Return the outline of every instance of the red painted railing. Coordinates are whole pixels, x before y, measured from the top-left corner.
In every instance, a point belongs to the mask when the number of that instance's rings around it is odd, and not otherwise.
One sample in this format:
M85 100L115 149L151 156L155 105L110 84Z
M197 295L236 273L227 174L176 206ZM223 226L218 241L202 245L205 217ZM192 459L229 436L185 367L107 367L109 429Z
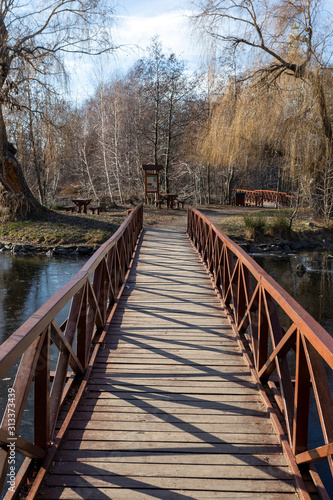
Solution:
M237 245L225 235L207 218L197 210L188 208L188 235L207 266L233 327L243 346L254 376L262 388L262 394L268 408L273 397L283 417L283 429L276 419L273 423L280 433L285 452L291 457L290 465L297 473L297 465L307 465L314 479L318 477L313 463L322 460L327 460L333 474L333 400L328 375L332 378L333 360L333 338L280 286L250 257ZM308 442L310 396L312 392L319 417L322 434L322 445L310 449ZM283 438L284 430L287 438Z
M75 407L82 394L89 376L99 346L105 334L105 324L116 306L117 298L127 273L143 222L143 208L142 204L133 210L114 235L99 248L73 279L56 293L11 336L0 346L0 374L3 379L20 360L13 386L8 389L8 402L4 412L0 430L0 468L1 488L6 481L8 491L5 499L14 497L14 492L24 480L32 459L44 459L44 465L51 462L55 452L61 441ZM34 438L32 442L19 434L21 420L32 389L34 410L33 414ZM56 432L59 411L69 391L79 379L78 389L65 421ZM11 484L10 461L12 450L10 446L26 458L20 470ZM50 350L52 344L58 351L58 359L55 373L50 371ZM69 312L66 320L61 324L56 323L58 314L69 306ZM33 486L31 496L37 488ZM40 482L37 475L36 486Z
M271 190L249 190L237 189L236 191L240 193L245 193L245 199L244 201L245 205L258 206L263 206L263 202L272 203L276 203L283 206L290 206L293 198L295 197L284 192L279 192Z

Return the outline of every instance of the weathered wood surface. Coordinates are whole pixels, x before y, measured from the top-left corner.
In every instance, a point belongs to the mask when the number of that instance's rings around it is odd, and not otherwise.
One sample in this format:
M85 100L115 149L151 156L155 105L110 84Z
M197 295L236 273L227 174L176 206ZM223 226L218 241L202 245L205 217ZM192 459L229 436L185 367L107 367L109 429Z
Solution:
M269 419L238 348L231 328L221 309L208 276L184 233L150 228L145 233L140 250L104 345L100 352L87 390L39 496L44 499L87 499L142 500L154 498L171 500L240 498L281 499L297 498L293 478L286 464Z

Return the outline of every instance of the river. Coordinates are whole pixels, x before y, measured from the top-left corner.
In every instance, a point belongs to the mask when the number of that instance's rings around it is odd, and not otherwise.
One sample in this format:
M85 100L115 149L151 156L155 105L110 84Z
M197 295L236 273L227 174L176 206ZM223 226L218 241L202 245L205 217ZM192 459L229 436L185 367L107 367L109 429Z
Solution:
M73 277L83 265L87 258L75 257L68 258L60 256L54 257L48 257L45 255L13 256L8 253L0 253L0 340L1 344L6 339L49 298Z

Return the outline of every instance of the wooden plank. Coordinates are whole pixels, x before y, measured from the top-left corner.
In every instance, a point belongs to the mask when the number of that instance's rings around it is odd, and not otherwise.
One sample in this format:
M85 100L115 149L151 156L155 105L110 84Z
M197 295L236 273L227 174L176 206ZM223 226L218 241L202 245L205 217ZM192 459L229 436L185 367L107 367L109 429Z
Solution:
M101 411L92 412L90 411L77 411L73 418L73 422L75 421L92 422L96 420L100 420L104 422L121 422L125 425L128 425L127 422L143 422L147 423L152 422L173 422L180 423L182 418L186 419L186 423L191 424L191 423L198 424L207 423L208 419L210 424L217 424L222 425L231 423L235 426L236 424L249 422L253 424L253 415L239 415L219 412L215 414L209 414L200 412L200 414L183 413L179 415L163 413L162 415L148 414L144 412L138 413L127 413L123 411L120 413ZM260 426L264 423L270 421L266 414L259 414L255 420L255 425ZM206 418L208 414L210 418Z
M177 432L194 434L199 433L208 433L216 435L221 432L234 434L235 430L235 423L208 423L204 424L184 422L173 422L169 423L161 421L159 422L131 422L131 432L135 431L154 432ZM104 420L85 420L82 419L74 421L71 425L71 429L80 430L106 430L107 432L120 431L128 432L128 421L122 422L116 421L106 424ZM237 424L237 430L238 434L259 434L263 435L272 433L272 428L270 422L265 423L261 422L254 423L253 422L243 422Z
M244 464L263 467L270 465L285 466L285 460L282 454L270 454L261 455L239 454L235 455L231 454L208 454L184 453L180 454L139 452L113 452L97 450L92 450L88 451L84 450L75 451L63 451L61 455L61 459L72 463L76 461L85 463L91 462L116 463L163 464L179 464L202 465L227 465L244 466Z
M271 492L291 492L295 490L292 481L281 480L245 479L241 480L237 478L233 480L229 479L179 478L167 478L146 477L141 480L135 476L117 476L105 475L98 476L90 475L88 471L85 475L49 475L45 482L46 486L81 487L86 486L98 488L108 487L109 488L118 488L127 487L131 484L133 488L139 489L151 486L167 489L201 489L209 491L226 491L235 493L253 491L268 494Z
M67 433L67 440L115 442L116 441L131 441L132 443L147 442L158 442L163 441L177 443L194 443L198 442L213 443L219 443L221 442L237 444L279 444L278 437L273 434L267 434L261 435L244 433L246 434L237 433L236 434L220 432L210 433L202 432L192 433L186 432L182 433L173 431L160 432L154 431L143 431L127 430L126 434L122 431L104 430L86 430L80 431L71 429Z
M145 362L140 364L138 360L131 363L111 361L107 359L103 362L102 358L96 365L95 369L100 372L104 369L105 373L114 374L141 374L146 373L150 377L154 375L158 376L168 374L169 376L186 375L191 375L197 371L198 376L211 375L221 376L225 372L231 375L234 364L230 363L223 365L215 363L208 367L205 365L194 361L189 363L186 367L179 361L175 363L164 363L159 365ZM241 374L243 366L238 364L234 367L237 373Z
M105 404L104 400L108 402L111 406L115 401L119 402L121 400L131 402L140 406L140 404L154 406L158 401L183 402L184 406L200 407L200 402L205 406L215 402L220 403L221 406L226 403L240 402L244 403L257 401L257 394L244 395L240 394L235 395L231 394L213 395L205 395L205 397L194 397L190 394L176 394L172 393L166 394L146 394L142 395L136 394L130 391L126 392L119 392L116 394L111 393L108 391L102 391L98 392L90 388L85 395L84 401L89 401L91 405L93 400L99 400L98 404ZM135 399L135 403L131 401Z
M78 411L82 409L94 413L104 412L115 413L120 412L126 415L128 413L137 413L141 410L140 415L159 414L170 415L185 415L197 415L200 411L200 415L209 415L210 418L213 415L228 415L232 416L239 415L258 417L263 415L263 407L256 402L238 403L233 402L233 405L226 405L221 408L221 405L213 403L207 404L199 403L194 407L168 401L162 401L154 404L153 409L151 404L144 402L138 402L134 405L129 401L121 401L117 404L113 399L111 405L109 400L98 401L92 400L83 401ZM66 412L68 406L64 406L62 411Z
M173 397L177 394L202 396L203 395L223 395L227 394L236 395L257 395L255 388L249 387L244 384L238 387L234 386L230 387L224 385L218 386L217 384L216 388L210 386L206 387L187 387L183 386L177 387L176 385L169 391L164 387L152 386L124 385L120 385L110 383L108 384L106 380L104 383L91 384L89 392L95 391L100 392L108 391L111 387L113 392L117 397L118 393L123 394L124 391L137 395L144 394L149 394L172 395Z
M81 475L90 474L94 476L102 476L107 474L111 479L113 475L124 476L158 478L205 478L233 479L237 478L241 479L263 479L270 480L274 479L287 480L291 479L287 466L280 466L260 465L252 466L248 464L244 468L244 464L239 466L226 464L222 465L204 465L196 464L196 467L185 464L166 464L124 463L118 463L100 462L93 464L90 462L82 462L77 462L57 463L51 467L50 472L52 474L64 476L69 474L69 470L72 470L74 475Z
M257 398L253 396L247 398L243 397L237 397L224 396L220 402L210 398L193 399L179 396L178 398L141 398L128 396L125 400L108 393L108 397L103 398L96 393L89 393L89 398L87 394L83 399L82 404L85 408L88 404L96 407L96 412L98 406L104 407L108 407L110 411L114 411L114 407L127 407L149 409L155 413L159 409L175 412L177 408L184 413L193 411L196 413L204 409L232 412L233 410L238 413L246 414L247 407L251 411L254 407L262 410L262 406L258 406Z
M214 491L190 490L178 490L172 489L164 490L159 488L157 489L152 488L139 490L124 488L115 491L113 488L101 487L97 490L89 487L83 488L77 487L73 488L59 487L61 488L54 487L50 488L44 488L39 497L40 499L51 500L85 500L89 498L96 500L104 500L108 498L115 500L151 500L155 498L162 500L190 500L194 498L198 500L207 500L231 498L230 492ZM237 499L263 500L262 493L237 492ZM270 492L269 497L270 500L287 500L296 499L294 494Z
M210 368L215 368L218 370L222 370L228 366L237 368L242 366L242 359L231 356L224 356L221 358L215 359L203 358L195 359L197 358L190 359L180 356L167 358L165 357L156 357L140 358L139 356L135 357L129 357L125 356L118 359L109 358L108 356L100 356L96 362L98 364L103 364L106 368L120 366L126 367L129 372L133 367L138 366L138 360L140 363L139 367L153 368L153 370L158 362L161 367L163 365L165 371L170 371L171 373L178 370L179 366L183 366L185 361L188 366L204 371L207 365L206 365L210 360Z
M223 359L234 359L242 361L242 354L234 347L226 346L222 349L211 349L202 350L197 348L190 349L182 348L184 349L172 348L169 346L165 349L158 348L152 349L141 347L139 357L140 361L150 359L161 359L161 357L166 356L170 359L178 359L180 355L182 357L186 356L186 361L189 361L197 359L202 359L209 361L221 360L223 354ZM116 351L113 349L108 349L105 347L103 351L99 354L98 359L108 357L113 360L113 357L129 359L134 358L138 359L138 354L135 349L125 348Z
M235 455L247 453L252 454L281 454L281 446L276 444L250 443L242 443L235 447L235 443L217 443L191 442L190 444L184 443L177 443L166 441L142 441L138 442L132 441L102 441L72 440L67 438L62 445L62 450L93 450L113 452L117 451L138 452L149 452L155 454L166 453L179 454L190 453L231 454ZM168 439L167 435L161 437Z
M226 387L248 387L255 388L255 386L249 377L244 376L242 381L236 381L232 376L228 378L205 376L196 378L188 376L180 378L176 377L154 378L149 378L146 376L136 376L138 377L124 375L123 377L119 376L115 376L111 373L103 374L100 372L94 375L93 380L90 381L92 386L96 384L100 386L101 383L122 387L139 387L143 385L151 387L165 387L174 389L175 387L182 388L188 388L189 386L192 388L208 388L219 391L219 389Z

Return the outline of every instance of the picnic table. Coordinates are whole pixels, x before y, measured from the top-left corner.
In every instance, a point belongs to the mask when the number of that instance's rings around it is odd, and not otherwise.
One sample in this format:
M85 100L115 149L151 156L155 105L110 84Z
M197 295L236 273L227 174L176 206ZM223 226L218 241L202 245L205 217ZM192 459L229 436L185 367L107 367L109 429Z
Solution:
M169 208L173 209L174 207L174 203L177 198L177 194L161 194L159 195L165 199L167 204L167 208Z
M93 199L85 199L81 198L83 199L74 199L70 200L78 207L78 212L81 213L83 208L83 213L87 214L87 207L92 200Z

